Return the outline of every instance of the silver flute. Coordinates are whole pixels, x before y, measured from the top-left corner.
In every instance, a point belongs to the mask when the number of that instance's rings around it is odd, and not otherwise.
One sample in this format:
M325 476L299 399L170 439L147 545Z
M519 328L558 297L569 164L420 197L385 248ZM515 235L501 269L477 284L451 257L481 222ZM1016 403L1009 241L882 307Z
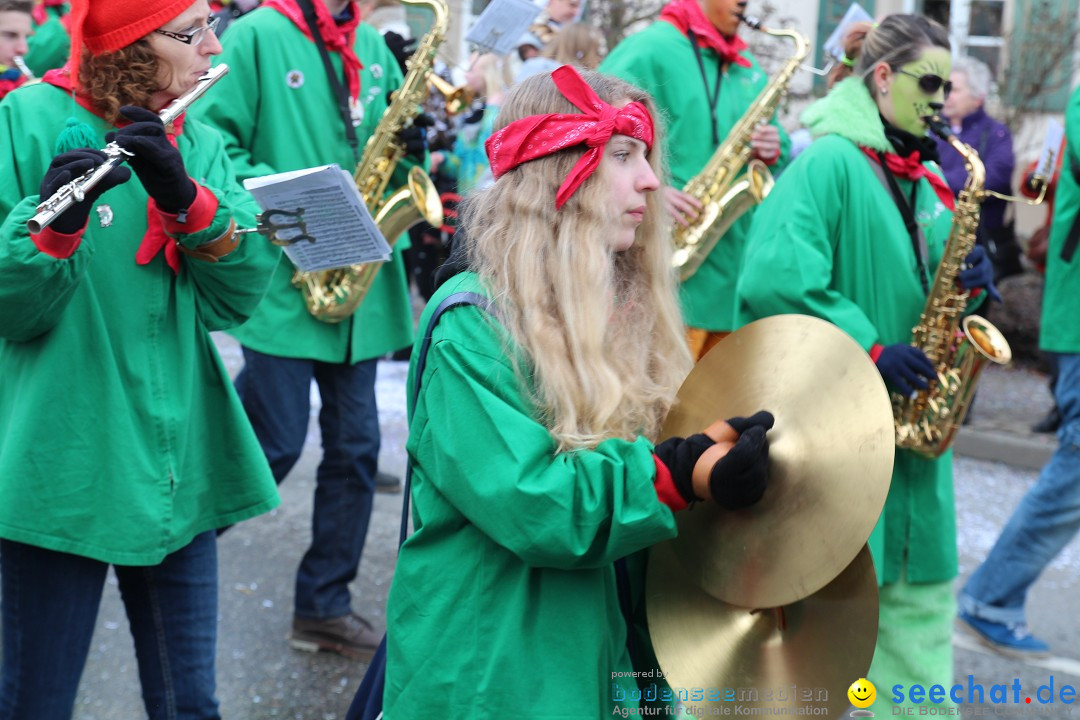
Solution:
M28 230L35 235L48 226L61 214L73 205L83 201L87 192L99 183L114 169L132 155L114 142L110 142L102 151L108 157L105 162L61 187L48 199L37 206L37 212L27 223ZM177 119L192 103L200 97L216 82L228 72L228 65L222 64L211 69L202 76L191 90L174 100L159 113L159 117L166 127Z
M13 60L13 64L30 82L37 79L31 70L25 62L23 56L14 56Z

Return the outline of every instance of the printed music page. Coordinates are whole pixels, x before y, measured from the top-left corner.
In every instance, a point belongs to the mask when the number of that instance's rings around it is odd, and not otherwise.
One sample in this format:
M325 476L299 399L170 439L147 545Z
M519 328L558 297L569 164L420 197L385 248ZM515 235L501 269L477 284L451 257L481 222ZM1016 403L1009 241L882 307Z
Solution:
M263 223L268 222L278 239L292 241L282 249L298 269L305 271L318 271L371 262L384 262L390 259L392 249L379 231L350 174L335 164L244 180L243 184L263 210Z
M1034 172L1035 176L1048 180L1054 176L1057 165L1058 154L1061 150L1064 139L1064 127L1058 122L1052 118L1047 122L1047 130L1037 166Z
M466 40L499 55L509 54L517 48L521 37L527 30L542 8L528 0L492 0L478 18L466 36Z

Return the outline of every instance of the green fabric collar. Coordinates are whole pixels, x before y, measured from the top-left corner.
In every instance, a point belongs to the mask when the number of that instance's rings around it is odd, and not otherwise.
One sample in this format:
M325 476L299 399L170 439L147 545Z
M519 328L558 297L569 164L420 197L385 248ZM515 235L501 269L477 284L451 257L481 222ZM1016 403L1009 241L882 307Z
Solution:
M801 121L816 138L828 134L835 134L848 139L858 145L884 152L892 152L893 148L886 137L876 104L862 80L857 77L849 77L834 86L827 96L809 106L801 116Z

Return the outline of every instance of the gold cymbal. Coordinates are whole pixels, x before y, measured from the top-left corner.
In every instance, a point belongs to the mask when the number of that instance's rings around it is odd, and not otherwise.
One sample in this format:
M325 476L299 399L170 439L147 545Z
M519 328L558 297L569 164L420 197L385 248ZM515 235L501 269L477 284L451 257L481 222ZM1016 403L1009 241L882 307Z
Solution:
M675 700L679 699L691 709L719 707L722 714L753 714L735 708L764 708L766 714L795 714L838 719L848 706L847 687L867 674L874 653L878 624L878 590L873 561L865 544L854 560L830 583L806 599L778 608L754 610L732 606L705 593L690 579L675 555L674 542L670 541L652 547L647 575L646 602L649 631L660 668ZM787 707L789 712L769 712Z
M679 390L678 401L664 423L660 437L686 436L699 432L715 420L767 410L777 418L770 434L770 468L768 486L761 501L745 510L727 511L712 503L701 503L678 514L677 553L693 580L710 595L738 607L778 607L802 599L822 588L850 563L868 538L882 510L891 481L895 438L891 403L883 381L869 356L845 333L829 322L805 315L779 315L752 322L724 339L698 363Z

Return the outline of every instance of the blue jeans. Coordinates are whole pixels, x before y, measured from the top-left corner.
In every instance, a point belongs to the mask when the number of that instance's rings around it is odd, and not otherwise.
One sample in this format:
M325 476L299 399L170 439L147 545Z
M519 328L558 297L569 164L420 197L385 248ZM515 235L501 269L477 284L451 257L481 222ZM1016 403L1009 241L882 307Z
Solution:
M100 561L0 539L0 567L3 664L0 673L0 720L66 720L71 717L80 678L87 658L109 564ZM220 720L215 692L215 663L217 608L217 561L215 532L200 533L189 545L167 556L160 565L146 567L114 566L135 646L144 703L150 720Z
M1080 529L1080 354L1058 354L1058 377L1055 387L1055 399L1062 413L1062 422L1058 432L1059 445L1049 462L1044 466L1037 481L1020 502L989 554L968 580L958 599L960 610L987 620L1002 623L1016 623L1025 621L1024 608L1027 591L1052 559L1068 544Z
M323 403L319 417L324 455L317 471L312 524L312 541L298 568L295 592L295 615L308 619L330 619L351 613L351 598L348 585L356 577L371 515L380 439L375 390L377 359L351 365L272 356L244 348L245 366L236 379L237 390L277 482L281 482L301 456L309 424L311 379L316 380Z

